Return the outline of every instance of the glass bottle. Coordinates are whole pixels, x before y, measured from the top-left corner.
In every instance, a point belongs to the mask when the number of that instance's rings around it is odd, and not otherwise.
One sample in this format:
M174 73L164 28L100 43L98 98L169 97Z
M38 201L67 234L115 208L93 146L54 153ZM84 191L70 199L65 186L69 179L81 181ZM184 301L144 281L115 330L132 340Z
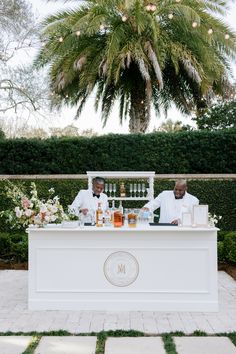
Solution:
M124 183L123 181L120 185L120 197L123 197L121 198L126 197L126 192Z
M118 210L117 209L114 213L114 227L122 227L123 223L123 218L122 220L123 214Z
M96 211L96 226L98 227L102 227L103 225L103 212L101 207L101 203L99 201L98 206L98 207Z
M131 227L136 227L137 223L137 216L134 212L133 209L128 215L128 226Z

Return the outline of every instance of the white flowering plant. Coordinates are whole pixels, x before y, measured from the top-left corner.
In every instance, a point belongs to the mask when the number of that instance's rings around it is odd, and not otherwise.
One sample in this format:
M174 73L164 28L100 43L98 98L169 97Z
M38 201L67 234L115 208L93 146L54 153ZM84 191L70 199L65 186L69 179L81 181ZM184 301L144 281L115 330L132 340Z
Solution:
M22 189L11 182L7 180L6 192L6 196L10 199L14 206L14 210L5 210L0 212L0 216L5 217L7 221L11 226L13 228L25 228L30 225L34 225L37 227L42 227L46 224L55 222L59 224L62 220L67 219L67 215L65 214L62 206L59 201L59 196L53 196L55 192L53 188L48 189L48 200L39 199L37 190L34 182L31 183L30 188L30 196L27 195Z
M209 211L208 216L208 218L210 226L216 226L214 225L218 224L219 220L221 220L222 216L220 215L217 216L216 214L211 214Z

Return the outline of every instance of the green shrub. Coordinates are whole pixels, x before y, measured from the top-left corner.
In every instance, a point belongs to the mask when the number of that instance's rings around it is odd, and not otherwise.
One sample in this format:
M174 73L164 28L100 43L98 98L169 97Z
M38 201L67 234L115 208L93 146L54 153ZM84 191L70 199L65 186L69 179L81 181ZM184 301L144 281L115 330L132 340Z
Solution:
M236 173L236 129L217 131L204 131L169 133L160 132L148 134L133 134L125 135L112 134L88 138L84 137L72 138L67 137L61 138L52 138L43 140L37 139L0 139L0 174L83 174L87 171L113 171L117 170L140 171L150 170L160 174L187 173Z
M224 245L225 251L226 259L231 262L236 263L236 231L232 232L231 232L225 235L224 241Z
M7 261L14 262L12 263L21 262L27 262L28 260L28 235L25 233L0 233L0 259Z
M225 246L224 242L222 241L218 241L217 244L218 261L219 262L224 262L226 261Z

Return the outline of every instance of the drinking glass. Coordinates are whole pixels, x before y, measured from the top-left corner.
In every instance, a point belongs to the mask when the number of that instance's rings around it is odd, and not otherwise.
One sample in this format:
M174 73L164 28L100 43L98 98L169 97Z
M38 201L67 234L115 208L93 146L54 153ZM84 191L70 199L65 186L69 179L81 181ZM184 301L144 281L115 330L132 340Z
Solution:
M129 185L130 197L132 197L133 189L133 185L131 182Z
M114 183L113 186L114 198L116 195L116 189L117 191L116 187L116 183Z
M134 182L133 187L134 197L136 197L137 188L137 184L135 183Z
M107 194L107 193L109 189L108 183L105 183L105 185L104 190L106 194Z
M138 197L141 197L141 185L139 182L137 188L138 193Z
M146 188L145 183L142 183L142 187L141 188L143 195L141 196L145 197Z
M113 187L112 183L109 183L109 196L112 197Z

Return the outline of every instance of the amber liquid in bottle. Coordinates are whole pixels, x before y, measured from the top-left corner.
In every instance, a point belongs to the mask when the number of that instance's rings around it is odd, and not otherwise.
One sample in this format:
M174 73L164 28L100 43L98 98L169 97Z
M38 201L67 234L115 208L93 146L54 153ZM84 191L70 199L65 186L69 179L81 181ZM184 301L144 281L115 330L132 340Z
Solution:
M128 215L128 226L131 227L136 227L137 223L137 216L132 210Z
M98 227L102 227L103 225L103 212L101 207L101 203L98 203L98 209L96 211L96 226Z
M114 222L114 227L122 227L123 223L122 222L122 216L123 216L121 212L119 211L115 211L114 214L114 219L113 224Z

